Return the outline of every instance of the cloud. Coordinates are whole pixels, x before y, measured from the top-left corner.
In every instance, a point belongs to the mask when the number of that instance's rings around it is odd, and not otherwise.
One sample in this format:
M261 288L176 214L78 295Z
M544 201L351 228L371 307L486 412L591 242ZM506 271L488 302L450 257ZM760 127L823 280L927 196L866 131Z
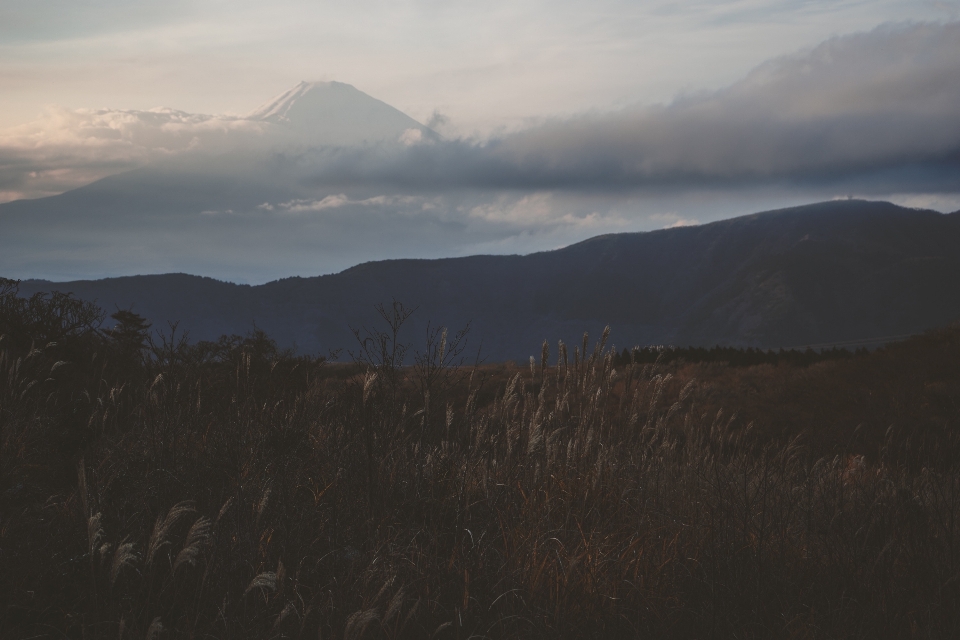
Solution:
M310 211L320 211L324 209L340 207L350 202L346 195L342 194L327 196L320 200L312 200L302 199L294 200L280 204L279 207L284 210L296 213ZM274 208L270 207L271 211Z
M656 213L648 216L648 220L663 224L662 228L667 229L699 225L699 221L693 219L685 218L676 213Z
M236 148L253 149L270 124L235 117L194 114L163 108L143 111L131 110L72 110L50 106L38 120L0 132L0 201L51 195L84 185L103 177L186 153L200 151L223 153Z
M195 11L190 2L183 0L142 0L136 3L128 3L115 0L102 0L82 6L68 0L48 0L42 9L28 0L6 0L0 14L5 19L0 22L0 36L5 42L18 41L34 42L62 38L67 36L78 37L122 31L148 24L154 26L179 22Z
M274 205L265 203L258 206L260 210L294 213L320 212L326 210L350 206L355 207L388 207L418 205L420 209L425 211L435 208L435 203L424 197L389 195L381 195L360 199L352 199L345 194L341 193L325 196L319 199L296 199Z
M809 50L768 61L723 90L681 96L669 104L560 119L485 141L449 140L419 145L420 130L407 129L398 145L310 150L296 145L272 153L270 166L289 166L300 183L327 193L363 189L377 193L434 193L458 190L545 192L675 191L689 189L739 189L773 185L862 193L955 193L960 191L960 35L960 23L887 25L872 31L833 38ZM0 198L31 197L58 192L120 170L186 154L209 153L227 157L222 167L244 152L262 153L275 125L235 117L196 115L168 109L144 111L101 110L74 111L52 108L37 122L0 132ZM345 204L327 197L289 205L287 212L318 211ZM442 126L444 117L436 112L430 122ZM508 215L493 208L483 215Z
M423 133L420 129L410 128L404 131L398 140L405 145L409 146L424 143Z
M316 163L316 184L390 184L423 188L546 189L555 190L701 188L739 188L762 184L821 185L857 184L862 189L951 192L960 190L960 53L960 23L884 26L871 32L833 38L812 49L764 63L740 81L720 91L680 97L667 106L634 108L559 120L479 144L461 140L408 149L394 157L363 152L340 155L335 164Z
M596 208L597 202L572 202L550 192L537 192L519 196L515 194L501 195L480 204L461 206L460 211L465 213L469 220L496 226L502 229L511 229L515 233L519 231L530 233L548 233L558 228L586 231L626 226L627 220L614 211L604 207L602 211Z

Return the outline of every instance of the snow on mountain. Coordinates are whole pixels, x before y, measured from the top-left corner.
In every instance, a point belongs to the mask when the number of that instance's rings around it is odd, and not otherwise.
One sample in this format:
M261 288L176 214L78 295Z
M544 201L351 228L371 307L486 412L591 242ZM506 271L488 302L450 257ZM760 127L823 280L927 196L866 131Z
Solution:
M246 119L272 123L280 126L299 141L315 145L353 146L383 143L397 143L408 144L439 139L437 134L395 108L362 92L348 84L337 82L301 82L296 86L271 100L249 114Z

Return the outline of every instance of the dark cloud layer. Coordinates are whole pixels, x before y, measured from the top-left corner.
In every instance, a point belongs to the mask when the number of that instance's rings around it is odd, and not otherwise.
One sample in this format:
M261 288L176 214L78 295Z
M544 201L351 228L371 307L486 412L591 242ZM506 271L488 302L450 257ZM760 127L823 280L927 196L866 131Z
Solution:
M809 51L767 62L738 83L715 93L681 97L668 106L635 108L554 122L481 144L459 141L420 146L388 154L364 149L316 155L313 179L319 184L390 184L405 188L588 189L621 189L677 187L734 187L774 183L801 185L849 183L903 191L960 191L960 23L881 27L871 32L832 39Z
M301 178L314 186L343 189L355 186L404 190L496 189L527 190L613 190L739 187L776 184L796 186L846 185L864 192L960 192L960 23L883 26L870 32L833 38L810 50L766 62L738 82L718 92L683 96L666 106L638 107L553 121L521 132L481 142L461 140L355 148L295 149L288 140L274 145L272 163L296 165ZM70 112L53 110L45 121L0 136L0 192L40 195L75 186L120 168L194 152L230 158L243 151L259 155L270 145L262 133L263 123L173 112ZM432 124L443 121L437 113Z

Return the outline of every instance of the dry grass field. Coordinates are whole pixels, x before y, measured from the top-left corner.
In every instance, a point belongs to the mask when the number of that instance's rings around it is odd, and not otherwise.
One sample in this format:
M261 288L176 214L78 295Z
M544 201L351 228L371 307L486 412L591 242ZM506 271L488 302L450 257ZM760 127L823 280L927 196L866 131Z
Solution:
M415 346L400 345L394 330L407 312L387 306L382 327L359 332L356 352L337 363L283 353L262 333L192 345L168 329L161 337L128 313L113 330L101 331L102 311L66 296L16 297L16 282L2 281L0 295L0 627L7 638L753 638L955 638L960 632L960 328L948 328L875 351L808 363L743 365L685 360L639 363L609 348L606 334L575 345L544 345L530 365L471 364L463 335L437 329Z

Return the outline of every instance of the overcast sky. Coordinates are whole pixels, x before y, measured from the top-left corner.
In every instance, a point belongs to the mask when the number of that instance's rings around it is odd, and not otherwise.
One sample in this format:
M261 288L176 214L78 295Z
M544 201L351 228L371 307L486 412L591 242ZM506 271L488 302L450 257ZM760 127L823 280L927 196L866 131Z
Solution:
M0 129L34 120L44 107L142 109L164 106L197 113L244 113L303 79L345 81L425 122L436 109L449 118L450 132L486 135L500 127L514 128L543 117L670 101L679 94L719 89L735 81L765 60L816 45L833 36L872 29L885 22L960 20L960 2L916 0L691 0L596 0L590 3L561 0L523 0L476 2L425 0L354 0L350 2L209 0L4 0L0 7Z
M635 1L389 2L323 2L129 1L4 0L0 5L0 202L55 194L134 167L201 149L220 152L255 141L265 126L242 117L302 80L347 82L441 132L443 142L308 157L298 184L310 184L313 193L278 193L249 216L287 215L293 210L329 225L323 233L344 255L301 271L296 260L251 279L335 270L382 254L363 255L336 239L360 233L358 212L381 211L384 219L410 235L410 244L395 243L395 257L539 250L609 231L640 230L703 222L769 208L853 195L948 211L960 208L960 1L844 0ZM456 233L419 245L417 226L436 228L442 224ZM227 278L238 266L232 262L215 273Z

